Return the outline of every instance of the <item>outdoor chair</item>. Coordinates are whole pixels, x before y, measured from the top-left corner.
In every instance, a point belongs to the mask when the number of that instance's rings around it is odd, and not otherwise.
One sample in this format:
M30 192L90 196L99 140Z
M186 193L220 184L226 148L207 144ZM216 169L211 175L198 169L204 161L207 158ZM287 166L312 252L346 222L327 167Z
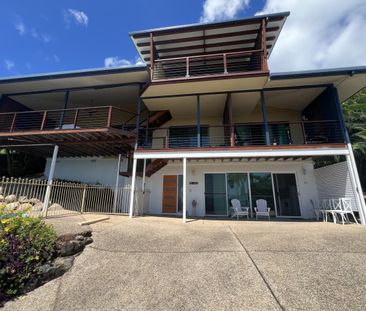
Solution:
M232 218L236 216L238 221L240 216L246 216L248 220L249 218L249 207L242 207L240 201L237 199L232 199L231 202L234 213L231 216Z
M340 215L342 211L342 203L341 199L330 199L331 203L332 209L328 212L332 214L334 224L335 223L337 223L338 219L338 215Z
M342 210L337 210L336 213L338 213L340 216L342 220L342 222L343 226L345 221L350 222L348 215L352 215L353 219L354 219L356 224L358 224L358 222L356 218L352 208L351 199L349 198L341 198L340 200L339 198L341 209Z
M268 220L270 220L270 208L267 207L267 201L263 199L260 199L256 200L256 205L255 209L256 215L256 219L261 216L268 217Z
M319 221L320 219L320 215L322 215L322 219L324 220L324 215L322 207L322 200L321 203L317 202L318 203L314 203L314 202L311 198L310 201L312 205L316 220Z
M336 217L334 213L333 203L333 199L323 199L322 202L320 212L322 213L323 221L326 222L328 221L328 214L331 214L334 222L336 222Z

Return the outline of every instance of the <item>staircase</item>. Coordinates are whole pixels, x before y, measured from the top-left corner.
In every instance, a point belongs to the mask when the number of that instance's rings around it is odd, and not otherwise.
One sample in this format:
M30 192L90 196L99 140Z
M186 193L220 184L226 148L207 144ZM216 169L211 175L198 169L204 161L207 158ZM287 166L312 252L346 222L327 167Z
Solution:
M170 111L166 110L161 110L163 111L157 111L155 112L147 118L140 123L140 127L144 127L148 126L148 128L156 128L161 126L168 121L172 119L172 117Z
M168 161L169 160L163 159L155 159L157 160L153 160L150 164L147 165L146 170L146 175L147 177L151 177L151 176L162 168L167 165Z
M163 110L161 111L157 111L153 113L147 118L140 122L140 128L139 141L144 141L146 133L145 132L145 128L152 129L158 128L173 118L169 110ZM162 168L168 163L168 160L158 159L152 161L148 160L146 168L146 176L149 177ZM128 171L124 172L120 172L120 176L129 177L132 175L132 163L129 163L129 167ZM137 168L136 175L142 177L143 171L141 166ZM130 124L128 131L135 132L136 127Z

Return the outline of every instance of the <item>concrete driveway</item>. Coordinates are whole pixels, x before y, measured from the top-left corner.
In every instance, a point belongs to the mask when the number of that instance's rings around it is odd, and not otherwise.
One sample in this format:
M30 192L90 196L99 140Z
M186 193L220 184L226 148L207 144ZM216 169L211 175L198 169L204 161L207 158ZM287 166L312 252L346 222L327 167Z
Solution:
M366 310L366 228L355 225L335 225L331 223L302 222L230 221L200 220L182 224L180 219L151 217L142 217L131 220L123 216L114 216L108 221L91 225L94 241L75 261L73 268L62 277L46 284L18 300L6 304L5 310L194 310ZM59 231L79 230L77 223L82 217L76 216L51 220ZM87 215L82 218L94 217Z

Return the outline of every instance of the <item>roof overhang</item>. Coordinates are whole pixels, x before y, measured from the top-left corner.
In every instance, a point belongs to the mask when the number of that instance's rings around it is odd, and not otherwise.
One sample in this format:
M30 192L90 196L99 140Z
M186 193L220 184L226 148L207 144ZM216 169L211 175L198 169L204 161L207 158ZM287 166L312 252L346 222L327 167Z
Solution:
M282 13L259 15L252 17L221 22L209 23L201 23L171 27L151 29L142 31L132 32L129 34L133 41L139 53L141 58L145 63L150 64L150 34L152 34L156 56L158 59L177 57L191 56L214 53L225 53L246 50L244 49L253 50L261 30L262 21L265 20L266 24L266 39L268 56L270 54L281 31L289 12L282 12Z
M130 66L121 68L98 69L79 71L54 73L28 76L0 79L0 95L7 96L34 110L38 110L59 109L63 107L65 91L71 90L68 107L101 106L99 105L131 106L135 103L140 91L141 87L149 81L148 71L146 70L146 66Z
M294 87L330 85L334 85L338 90L340 101L343 102L361 90L366 87L366 66L362 66L358 67L351 67L328 69L305 71L300 71L277 73L271 73L268 81L263 88L268 89Z
M145 66L130 66L126 67L120 68L97 69L77 71L72 71L16 77L6 78L0 78L0 94L11 95L15 93L38 92L49 92L61 90L84 88L102 88L103 86L116 84L129 83L138 83L145 84L148 80L148 74Z

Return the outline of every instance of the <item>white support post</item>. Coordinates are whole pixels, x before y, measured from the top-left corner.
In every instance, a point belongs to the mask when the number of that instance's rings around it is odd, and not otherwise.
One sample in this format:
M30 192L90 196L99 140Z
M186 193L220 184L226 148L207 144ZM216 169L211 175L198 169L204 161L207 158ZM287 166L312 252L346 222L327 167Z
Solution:
M47 214L47 213L49 202L51 191L53 180L54 172L57 158L59 146L55 144L52 158L49 172L48 179L47 187L44 199L44 201L42 213L46 218Z
M187 177L186 179L187 167L187 159L185 158L183 158L183 223L186 223L187 205L187 189L186 185Z
M118 158L117 167L116 180L114 194L113 211L113 213L116 213L117 203L118 194L119 180L120 174L121 158L121 154L119 154Z
M87 187L85 183L83 190L82 200L80 212L82 214L84 211L85 205L86 193Z
M146 176L146 159L142 160L144 161L143 164L143 168L142 183L142 191L143 195L145 192Z
M133 162L132 175L130 199L129 214L129 218L132 218L133 216L134 201L135 189L136 172L137 164L137 159L135 158L134 157Z
M360 181L357 167L354 156L352 147L350 143L348 143L347 146L349 154L346 156L348 167L350 173L352 185L356 193L356 199L359 206L359 211L361 223L362 225L366 225L366 206L365 201L363 195L362 187Z

